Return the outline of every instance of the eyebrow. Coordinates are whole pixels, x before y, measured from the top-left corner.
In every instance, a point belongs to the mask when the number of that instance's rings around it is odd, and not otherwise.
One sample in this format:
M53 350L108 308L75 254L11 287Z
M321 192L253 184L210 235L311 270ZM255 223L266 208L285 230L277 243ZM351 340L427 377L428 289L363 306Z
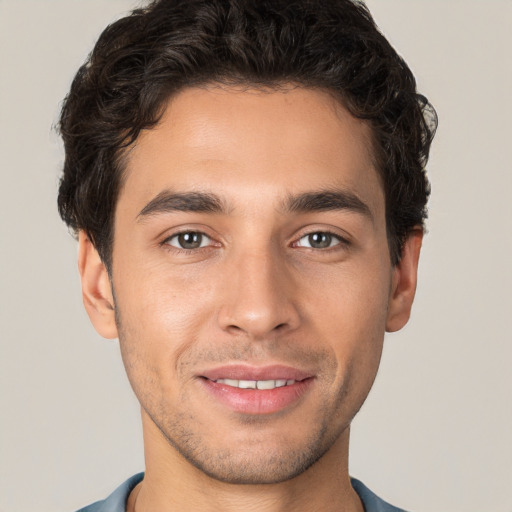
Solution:
M177 212L227 213L227 208L224 202L215 194L202 192L174 192L170 190L164 190L152 199L137 215L137 221L155 214ZM296 195L290 195L281 206L284 211L292 213L325 212L339 210L349 210L364 215L373 221L373 216L368 206L354 194L348 191L320 190L322 191L309 192Z
M167 190L161 192L150 201L140 212L137 216L138 221L149 216L161 213L166 213L178 211L185 212L222 213L227 211L222 200L214 194L201 192L175 192Z
M369 207L361 199L351 192L340 190L320 190L322 191L310 192L293 196L289 196L283 208L289 212L298 212L303 213L319 211L322 212L340 210L347 210L361 214L373 221L373 216Z

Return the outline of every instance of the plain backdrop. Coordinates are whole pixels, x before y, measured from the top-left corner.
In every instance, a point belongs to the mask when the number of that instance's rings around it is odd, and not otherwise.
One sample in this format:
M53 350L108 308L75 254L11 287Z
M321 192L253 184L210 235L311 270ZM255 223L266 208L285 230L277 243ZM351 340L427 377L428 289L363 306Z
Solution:
M383 32L414 69L420 88L439 110L440 126L428 168L433 187L427 235L421 260L419 287L411 322L402 332L387 337L382 364L376 384L352 428L351 473L389 501L416 512L512 512L512 299L512 228L511 103L512 1L505 0L373 0L367 2ZM144 468L138 406L122 369L117 342L101 340L90 325L82 307L76 264L76 244L56 213L57 184L64 153L53 126L73 75L104 26L137 4L129 0L0 0L0 340L0 512L71 512L110 493L123 479Z

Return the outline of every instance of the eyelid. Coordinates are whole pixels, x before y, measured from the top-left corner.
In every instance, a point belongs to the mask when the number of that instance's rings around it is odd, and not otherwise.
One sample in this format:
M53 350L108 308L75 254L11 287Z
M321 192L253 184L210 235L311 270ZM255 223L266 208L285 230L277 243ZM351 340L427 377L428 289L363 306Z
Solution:
M206 249L210 247L220 246L221 244L215 240L215 238L210 235L206 233L204 229L192 227L184 227L172 232L163 238L159 245L170 250L189 253L196 252L202 249ZM205 245L202 245L196 248L190 249L185 248L178 245L174 245L169 242L173 239L175 239L181 235L188 233L193 233L202 235L209 242Z
M168 237L164 242L166 244L181 250L187 250L187 249L178 245L174 245L170 242L174 239L178 239L180 235L188 233L191 234L197 234L201 236L201 244L196 248L191 250L197 250L195 249L203 248L209 246L212 240L209 236L203 233L196 231L183 231L185 232L176 233ZM206 245L203 245L203 242L206 242Z
M215 238L205 232L205 230L198 227L190 227L188 226L172 232L163 238L159 245L166 246L178 251L193 252L211 247L219 247L223 244L218 242ZM327 251L335 248L341 245L346 247L352 244L346 235L340 234L338 230L327 228L318 227L318 228L303 230L298 237L297 235L290 245L293 247L299 247L307 249L311 249L321 251ZM186 233L193 233L202 235L207 242L205 245L192 249L183 248L178 245L171 244L170 241ZM325 248L317 248L309 246L300 245L301 240L314 234L327 234L338 242Z
M307 249L312 249L322 251L327 251L335 248L341 245L346 247L352 244L347 237L334 230L327 228L318 228L316 229L312 229L301 233L295 240L292 244L293 247L301 247ZM338 243L322 249L309 246L299 245L299 241L314 234L325 234L329 235L338 241Z

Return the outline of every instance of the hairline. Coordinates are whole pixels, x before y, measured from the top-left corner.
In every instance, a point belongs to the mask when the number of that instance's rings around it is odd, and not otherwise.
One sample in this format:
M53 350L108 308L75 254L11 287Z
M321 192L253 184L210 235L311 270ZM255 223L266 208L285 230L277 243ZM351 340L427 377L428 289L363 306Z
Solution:
M127 141L118 148L115 160L115 176L118 181L114 203L113 214L110 221L107 249L104 259L105 265L110 275L112 270L113 260L113 248L115 236L115 227L118 201L128 177L128 165L131 152L136 148L138 139L143 131L157 128L173 100L183 92L190 89L220 89L228 92L235 91L245 92L252 90L263 93L288 92L298 89L302 89L321 92L331 97L333 101L333 110L337 116L340 105L350 116L361 121L368 127L369 139L365 141L369 157L383 191L385 204L385 221L389 252L393 261L392 251L393 235L390 230L390 224L388 216L388 199L385 185L384 172L382 161L383 148L381 148L377 140L377 133L370 120L355 116L350 109L350 102L343 92L330 87L306 83L294 80L256 80L240 75L228 75L214 79L193 80L188 84L183 85L170 92L161 102L158 113L153 124L140 130L134 140Z

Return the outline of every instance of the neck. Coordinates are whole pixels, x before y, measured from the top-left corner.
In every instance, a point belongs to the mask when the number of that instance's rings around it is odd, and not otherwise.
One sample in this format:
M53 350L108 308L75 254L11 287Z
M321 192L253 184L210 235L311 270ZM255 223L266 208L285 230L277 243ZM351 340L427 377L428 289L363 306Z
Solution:
M349 429L347 428L329 450L314 464L307 470L296 477L281 483L256 485L233 484L219 481L207 475L187 461L172 447L153 423L143 413L143 420L146 469L145 478L132 492L127 504L127 512L145 512L157 510L161 512L211 512L215 511L232 512L236 511L281 512L292 510L299 512L318 510L329 512L363 512L363 506L351 485L348 473L348 451Z

